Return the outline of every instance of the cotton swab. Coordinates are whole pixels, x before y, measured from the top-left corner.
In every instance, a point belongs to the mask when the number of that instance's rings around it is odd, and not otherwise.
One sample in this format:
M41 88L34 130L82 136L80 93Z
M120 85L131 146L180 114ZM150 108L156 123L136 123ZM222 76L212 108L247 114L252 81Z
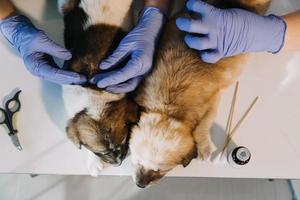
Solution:
M231 128L233 119L233 115L234 113L236 100L238 92L239 86L239 82L236 82L234 93L231 104L230 111L228 117L226 126L225 133L227 136L225 144L230 143L228 142L229 138L229 133L231 132ZM223 148L220 158L221 159L223 155L225 148L226 150L226 144Z
M256 103L258 101L259 97L256 97L246 111L243 115L241 119L238 121L236 125L230 133L231 134L228 134L226 142L222 151L221 157L221 159L232 138L235 133L245 119L248 115Z
M231 105L230 112L228 116L228 117L225 133L228 134L231 132L231 128L233 119L233 115L234 113L236 100L239 87L239 82L236 82L234 93L234 94Z
M258 101L259 97L257 96L253 101L249 107L243 115L242 117L238 122L231 132L230 135L233 135L237 130L240 126L244 120L248 115L250 111L251 111L253 107L256 103Z

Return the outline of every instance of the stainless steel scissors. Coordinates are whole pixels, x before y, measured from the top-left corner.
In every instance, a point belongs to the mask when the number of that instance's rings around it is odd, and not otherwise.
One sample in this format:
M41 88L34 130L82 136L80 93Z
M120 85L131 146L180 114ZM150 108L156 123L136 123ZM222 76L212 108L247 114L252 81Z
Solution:
M4 124L5 125L6 125L9 131L8 135L9 135L12 141L12 142L17 149L21 151L22 149L19 140L17 136L18 131L14 128L13 119L14 114L21 110L21 103L19 99L19 96L21 92L21 90L19 90L14 96L14 97L8 100L5 104L5 109L1 108L0 109L0 125Z

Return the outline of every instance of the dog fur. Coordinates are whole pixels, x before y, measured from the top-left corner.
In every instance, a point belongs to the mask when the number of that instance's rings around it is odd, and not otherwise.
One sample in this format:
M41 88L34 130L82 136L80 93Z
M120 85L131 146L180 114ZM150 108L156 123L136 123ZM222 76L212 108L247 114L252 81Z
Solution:
M125 94L114 94L110 93L89 84L82 86L68 85L63 87L63 97L66 109L70 119L67 126L67 132L68 136L76 146L80 148L83 145L106 162L115 165L120 165L126 154L128 149L128 140L131 124L136 122L138 114L137 106L129 96ZM100 72L98 65L100 61L108 56L117 46L122 38L130 28L130 17L129 13L131 8L132 0L67 0L63 1L59 1L59 9L64 16L65 30L65 42L66 48L72 51L73 58L66 64L66 69L74 71L86 75L89 80L96 74Z
M134 179L138 187L145 187L160 179L168 172L179 165L187 166L192 159L197 157L203 159L208 158L212 151L209 132L215 117L221 92L225 88L236 81L242 70L245 57L245 55L237 56L223 59L215 64L209 64L202 62L199 58L198 52L187 48L183 41L184 34L176 28L175 21L175 17L167 23L163 34L157 55L156 62L152 73L148 76L139 89L137 93L136 101L143 109L139 123L133 128L130 143L130 148L134 170ZM260 13L266 9L270 1L262 0L252 0L242 1L235 0L234 3L239 3L239 6ZM180 16L189 17L188 13ZM226 1L221 1L222 7Z

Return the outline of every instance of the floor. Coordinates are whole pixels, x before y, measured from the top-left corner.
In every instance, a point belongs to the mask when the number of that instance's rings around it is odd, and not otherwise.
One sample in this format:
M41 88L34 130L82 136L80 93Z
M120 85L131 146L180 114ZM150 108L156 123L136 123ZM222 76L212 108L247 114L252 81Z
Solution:
M292 200L292 196L289 189L287 181L283 180L277 180L271 181L267 180L247 179L218 179L196 178L166 178L158 185L153 186L147 189L139 189L133 183L130 177L122 177L104 176L96 178L85 176L55 176L43 175L32 177L29 175L6 175L4 174L0 176L0 199L3 200L91 200L148 200L156 199L171 200L248 200ZM300 181L293 181L296 190L297 196L300 196Z

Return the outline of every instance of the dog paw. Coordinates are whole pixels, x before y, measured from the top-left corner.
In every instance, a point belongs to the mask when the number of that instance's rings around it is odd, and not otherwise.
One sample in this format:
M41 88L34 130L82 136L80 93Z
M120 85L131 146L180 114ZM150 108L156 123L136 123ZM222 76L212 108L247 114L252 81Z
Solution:
M100 175L102 170L103 170L103 166L101 162L98 162L94 163L89 163L87 167L88 167L88 171L91 176L96 177Z
M197 145L198 153L198 159L204 160L208 160L210 156L212 153L212 147L209 143L204 145L203 144L201 145Z

